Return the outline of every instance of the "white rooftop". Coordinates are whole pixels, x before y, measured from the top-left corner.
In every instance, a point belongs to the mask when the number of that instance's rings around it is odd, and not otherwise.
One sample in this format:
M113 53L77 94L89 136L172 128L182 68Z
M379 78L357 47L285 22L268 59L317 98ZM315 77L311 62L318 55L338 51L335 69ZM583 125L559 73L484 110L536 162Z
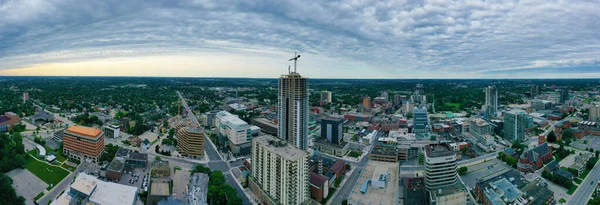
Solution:
M77 177L69 189L68 189L56 200L51 203L51 205L68 205L71 198L69 194L71 188L87 193L91 194L89 201L96 204L109 205L130 205L135 203L137 197L138 189L137 187L128 186L99 180L96 177L88 175L84 173L79 173Z

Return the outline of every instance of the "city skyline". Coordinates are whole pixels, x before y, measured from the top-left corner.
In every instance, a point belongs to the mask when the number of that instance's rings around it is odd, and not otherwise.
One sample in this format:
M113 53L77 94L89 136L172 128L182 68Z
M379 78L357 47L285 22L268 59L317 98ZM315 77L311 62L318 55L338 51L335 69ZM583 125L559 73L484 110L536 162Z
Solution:
M125 3L114 1L87 3L60 0L56 1L6 1L0 3L0 14L5 14L0 23L0 76L127 76L275 78L285 72L292 53L296 50L303 55L303 66L297 71L312 78L373 78L390 79L488 78L599 78L600 74L598 23L597 3L582 1L565 2L557 1L503 1L499 2L465 1L384 2L327 2L267 1L261 2L195 1L132 1Z

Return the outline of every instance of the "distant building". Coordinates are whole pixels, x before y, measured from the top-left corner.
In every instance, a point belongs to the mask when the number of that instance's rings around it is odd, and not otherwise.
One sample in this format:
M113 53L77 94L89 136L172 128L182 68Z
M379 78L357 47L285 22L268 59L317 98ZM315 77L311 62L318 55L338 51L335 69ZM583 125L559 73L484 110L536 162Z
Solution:
M493 118L497 115L498 109L498 91L496 87L492 86L488 86L485 90L485 102L484 107L485 117L489 119Z
M190 181L188 185L188 190L186 204L189 205L208 205L207 201L208 183L209 179L209 175L201 173L195 173L190 177Z
M103 132L99 129L75 125L69 128L64 132L63 141L63 152L69 159L84 162L98 163L101 155L103 153L105 145Z
M589 107L588 111L589 113L589 120L595 122L596 122L600 121L600 106L596 105L594 106Z
M530 108L537 110L547 110L552 109L552 101L544 100L533 100L529 103L531 103Z
M62 205L85 204L119 205L132 205L136 204L138 192L138 188L133 186L128 186L110 182L105 182L96 178L95 176L91 176L84 173L79 173L70 187L61 194L59 198L52 202L50 205Z
M559 98L559 103L562 104L566 103L569 99L570 98L569 93L569 91L565 89L561 89L560 91Z
M519 160L517 164L517 170L524 172L533 172L543 167L543 163L551 161L553 158L552 149L553 148L546 143L543 143L533 148L523 152L520 156Z
M363 100L362 104L363 106L364 107L368 109L372 108L371 107L371 101L370 97L366 96L368 97L364 97Z
M428 112L426 107L421 107L423 108L414 108L413 112L413 116L414 120L412 132L420 136L426 136L428 135L430 130L429 125Z
M185 127L178 130L176 134L178 141L177 145L178 151L182 156L193 158L197 158L201 159L204 155L204 139L205 137L204 128L189 127Z
M410 97L410 100L416 104L415 106L426 106L427 102L427 100L426 95L422 95L419 91L420 90L416 90Z
M412 101L407 101L409 100L405 101L404 100L402 107L402 112L405 113L412 113L415 107L416 106L418 106Z
M554 201L553 192L546 188L547 184L543 180L537 179L531 182L527 181L517 170L510 169L502 173L498 176L479 181L476 185L474 192L478 199L480 199L482 204L487 205L498 205L521 204L530 204L534 205L549 204L553 204Z
M397 94L395 95L394 96L394 105L397 109L398 108L402 106L403 99L401 98L404 97L398 94Z
M29 93L28 92L24 92L23 95L23 103L27 103L25 102L29 100Z
M249 178L249 186L261 204L284 204L295 205L307 203L310 199L309 185L310 186L308 171L308 153L291 145L280 139L272 136L265 135L252 139L252 174Z
M503 125L504 131L504 138L511 142L518 141L522 141L526 140L525 132L527 128L531 127L533 124L533 119L525 111L519 110L513 110L504 113L504 121Z
M120 126L118 125L106 125L102 127L105 134L105 137L112 138L119 138L120 136Z
M331 103L332 101L332 92L330 91L322 91L321 94L321 102L326 103Z
M43 111L39 112L38 112L28 118L30 118L30 123L34 124L35 125L39 123L45 123L54 121L54 116L51 114L47 112Z

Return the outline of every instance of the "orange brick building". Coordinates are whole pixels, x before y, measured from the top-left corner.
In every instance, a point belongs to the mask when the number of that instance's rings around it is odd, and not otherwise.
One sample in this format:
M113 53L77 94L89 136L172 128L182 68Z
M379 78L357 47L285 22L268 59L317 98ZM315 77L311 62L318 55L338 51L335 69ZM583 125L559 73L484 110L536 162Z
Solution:
M104 150L105 145L104 140L104 135L102 131L98 129L94 128L86 127L76 125L69 128L64 132L63 145L63 151L64 155L73 160L80 161L84 161L94 163L98 163L100 157Z

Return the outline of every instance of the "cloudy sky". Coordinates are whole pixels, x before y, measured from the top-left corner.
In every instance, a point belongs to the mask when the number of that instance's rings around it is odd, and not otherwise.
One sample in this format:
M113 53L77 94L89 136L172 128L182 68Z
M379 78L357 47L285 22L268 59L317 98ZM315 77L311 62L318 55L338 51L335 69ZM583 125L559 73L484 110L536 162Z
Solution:
M398 0L381 1L367 0L333 1L319 0L295 1L271 0L199 0L195 1L77 0L0 0L0 75L135 76L244 77L259 77L274 78L286 72L294 51L298 51L302 56L298 62L299 73L311 78L559 78L600 77L600 0L526 0L522 1L502 0Z

